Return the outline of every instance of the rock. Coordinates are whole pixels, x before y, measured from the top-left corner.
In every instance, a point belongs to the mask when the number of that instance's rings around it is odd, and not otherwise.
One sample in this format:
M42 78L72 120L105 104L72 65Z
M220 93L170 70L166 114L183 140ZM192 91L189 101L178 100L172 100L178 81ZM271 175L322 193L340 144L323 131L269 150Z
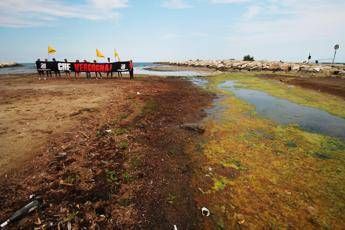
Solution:
M180 125L180 129L181 128L192 131L200 133L204 133L205 129L198 124L196 123L187 123Z
M5 63L0 63L0 68L11 67L17 66L21 65L15 62L7 62Z
M329 76L334 75L345 76L345 66L343 65L318 64L310 63L302 62L304 63L297 63L278 61L251 61L253 62L234 60L235 59L221 60L201 60L192 60L181 62L172 62L166 63L172 65L184 66L201 67L205 67L218 70L219 71L237 70L260 71L280 71L291 72L289 71L297 72L301 71L309 73L320 73Z

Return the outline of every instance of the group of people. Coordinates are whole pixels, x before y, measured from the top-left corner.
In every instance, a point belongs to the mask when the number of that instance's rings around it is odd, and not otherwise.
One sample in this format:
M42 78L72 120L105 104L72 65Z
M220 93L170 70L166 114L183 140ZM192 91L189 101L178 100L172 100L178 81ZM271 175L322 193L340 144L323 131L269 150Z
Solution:
M60 77L61 79L61 72L63 72L64 73L66 78L71 78L71 70L66 70L60 71L58 67L58 63L54 57L51 62L47 60L49 59L45 59L43 62L39 59L38 58L36 62L36 66L39 76L40 80L42 78L46 79L47 78L52 78L54 72L55 77ZM96 80L97 79L102 79L103 77L101 72L94 72ZM109 77L113 78L113 71L111 71L106 73L106 77L109 78ZM90 74L93 72L85 72L86 74L86 78L88 79L92 79L92 75ZM76 78L80 76L80 72L74 71L74 78ZM122 79L122 74L121 72L117 72L118 77ZM108 63L111 63L111 59L108 57L107 59ZM88 61L83 59L83 63L88 63ZM64 59L64 63L68 63L67 59ZM44 68L42 67L42 63L46 64L45 65ZM74 62L78 63L81 61L77 60ZM94 59L93 63L97 63L96 59L95 61Z

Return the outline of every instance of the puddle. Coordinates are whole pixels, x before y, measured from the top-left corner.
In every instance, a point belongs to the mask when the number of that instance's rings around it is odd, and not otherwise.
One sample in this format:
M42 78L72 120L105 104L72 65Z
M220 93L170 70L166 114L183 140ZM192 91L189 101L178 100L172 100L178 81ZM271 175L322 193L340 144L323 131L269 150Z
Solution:
M186 78L189 80L194 84L200 87L205 88L206 88L207 84L208 84L208 80L207 80L203 78L197 77L193 77L191 78Z
M251 104L255 105L257 113L263 116L281 124L298 124L300 128L310 132L318 133L335 137L345 139L345 119L340 118L323 111L317 109L296 104L284 99L277 98L261 91L249 89L239 88L234 81L227 81L219 85L220 88L226 90L233 92L235 96L248 102Z

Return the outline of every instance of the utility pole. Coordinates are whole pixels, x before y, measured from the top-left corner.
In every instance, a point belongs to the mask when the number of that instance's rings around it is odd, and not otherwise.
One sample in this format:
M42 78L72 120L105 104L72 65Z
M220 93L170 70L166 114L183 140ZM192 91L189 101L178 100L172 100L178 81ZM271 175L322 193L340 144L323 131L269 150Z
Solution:
M332 63L333 65L334 63L337 51L339 48L339 44L336 44L334 47L334 51L335 49L334 54L333 60Z

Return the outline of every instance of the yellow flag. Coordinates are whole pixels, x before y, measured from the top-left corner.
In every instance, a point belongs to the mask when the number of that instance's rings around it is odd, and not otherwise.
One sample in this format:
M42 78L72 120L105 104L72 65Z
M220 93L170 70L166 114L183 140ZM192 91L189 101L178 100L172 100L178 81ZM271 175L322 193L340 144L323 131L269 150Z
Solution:
M56 49L49 45L48 46L48 54L51 54L56 53Z
M120 57L117 51L114 49L114 53L115 59L116 57L118 61L120 61Z
M96 50L96 56L102 58L104 58L104 56L102 52L97 49Z

